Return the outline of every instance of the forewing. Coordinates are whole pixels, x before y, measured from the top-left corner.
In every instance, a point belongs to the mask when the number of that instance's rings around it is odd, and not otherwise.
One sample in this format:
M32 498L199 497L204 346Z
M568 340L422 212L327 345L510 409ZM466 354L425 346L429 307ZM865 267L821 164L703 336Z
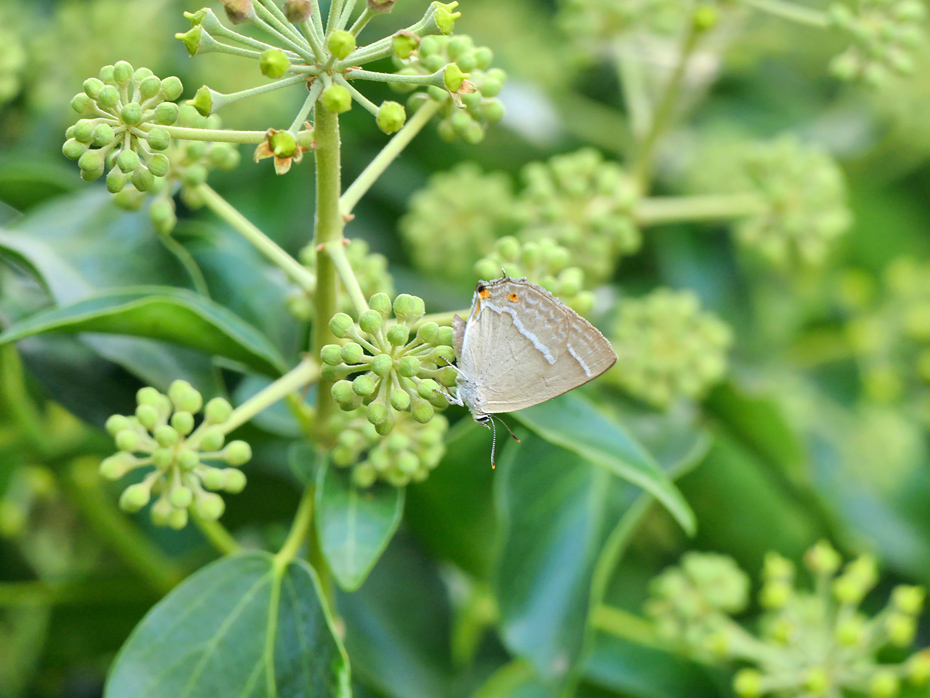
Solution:
M503 279L487 284L488 293L477 301L477 306L469 320L469 344L476 343L469 353L481 352L473 357L478 387L477 406L483 412L492 413L516 411L548 400L594 379L612 366L617 358L609 343L597 329L542 288L524 281Z

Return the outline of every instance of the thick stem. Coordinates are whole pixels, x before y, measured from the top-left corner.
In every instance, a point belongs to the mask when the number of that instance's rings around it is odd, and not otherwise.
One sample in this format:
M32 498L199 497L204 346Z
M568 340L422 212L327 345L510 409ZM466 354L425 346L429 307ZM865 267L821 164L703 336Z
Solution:
M677 197L647 198L640 201L635 208L634 217L638 225L645 226L685 222L726 220L759 214L765 210L765 204L761 197L752 193L724 195L708 195Z
M346 191L339 202L339 207L343 216L350 216L359 201L375 182L438 111L441 107L440 103L432 100L419 108L400 132L395 135L352 184Z
M202 197L207 206L218 216L224 220L271 261L285 272L287 276L305 291L313 292L316 286L316 282L312 274L307 269L249 221L220 195L207 185L198 186L198 192Z
M617 75L630 121L630 128L635 141L641 140L648 131L648 126L653 120L652 107L646 87L642 64L637 56L631 56L623 46L619 45L614 48L613 54Z
M226 528L219 521L209 521L202 519L195 515L192 519L204 536L217 551L224 555L229 555L239 552L240 546Z
M225 142L243 144L259 144L267 140L267 131L242 131L217 129L202 129L173 126L160 126L168 133L170 137L181 140L187 140L217 142Z
M671 124L675 109L691 56L697 45L701 32L698 22L692 16L688 21L688 25L682 43L677 63L670 76L654 114L650 127L637 149L632 170L641 192L646 193L648 190L654 164L655 150L660 138Z
M350 298L356 311L360 315L369 309L368 304L360 287L357 279L351 267L345 251L345 246L342 241L329 242L325 247Z
M317 143L315 152L316 172L316 218L315 233L317 282L314 300L314 318L311 356L319 356L323 346L336 341L329 328L329 321L338 310L338 293L336 268L326 251L325 246L330 243L342 244L344 221L340 208L341 182L341 149L338 115L323 108L318 104L314 111L314 131ZM318 425L327 425L336 406L331 394L331 382L321 381L318 392Z
M223 432L227 434L242 425L256 415L282 399L308 385L319 377L319 364L310 358L306 358L288 373L243 403L233 411L228 420L219 425Z
M283 567L290 563L297 555L310 530L313 519L314 487L308 487L304 491L288 536L284 544L275 557L275 566Z

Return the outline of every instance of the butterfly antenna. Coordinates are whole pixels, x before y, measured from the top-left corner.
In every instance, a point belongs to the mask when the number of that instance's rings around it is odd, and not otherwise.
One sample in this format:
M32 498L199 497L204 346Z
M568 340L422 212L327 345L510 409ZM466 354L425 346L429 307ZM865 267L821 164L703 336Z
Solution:
M492 431L492 441L491 462L492 470L496 468L495 456L496 448L496 428L494 418L491 416L489 420L491 425Z
M521 443L521 440L517 437L516 436L507 424L503 419L500 419L501 422L505 427L508 431L510 435L517 443Z

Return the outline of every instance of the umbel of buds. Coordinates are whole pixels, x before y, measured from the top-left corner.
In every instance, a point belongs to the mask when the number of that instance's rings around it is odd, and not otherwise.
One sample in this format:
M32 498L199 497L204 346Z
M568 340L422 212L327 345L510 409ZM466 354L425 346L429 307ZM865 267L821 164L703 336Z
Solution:
M232 414L231 405L221 398L214 398L204 406L201 394L185 381L178 380L171 384L167 396L150 387L141 389L137 396L138 406L133 416L114 415L107 421L106 429L114 438L119 452L101 462L100 473L106 479L117 480L135 471L148 470L142 479L125 490L120 499L120 507L134 513L158 497L150 510L154 524L180 529L188 523L188 511L205 520L217 520L225 510L224 500L214 492L240 493L246 485L246 478L238 468L251 460L251 449L245 441L225 442L224 425ZM200 425L195 424L202 408L204 413Z
M452 327L440 327L434 322L419 322L425 311L423 299L402 293L392 302L387 294L379 293L371 297L368 310L362 313L356 322L346 313L335 314L330 323L330 330L345 343L324 346L321 353L323 364L321 374L324 380L333 381L332 395L343 410L354 411L364 406L367 419L383 437L394 429L398 413L408 413L418 423L427 423L433 418L435 409L448 405L443 388L455 385L456 375L451 365L454 360Z
M524 277L551 292L580 314L585 315L593 310L594 296L590 291L584 289L585 273L578 267L568 267L571 257L569 251L548 238L522 243L510 235L497 241L494 252L475 264L475 274L480 279L492 279L503 273L513 278Z
M170 145L170 137L164 126L174 125L179 115L179 106L173 102L182 94L182 82L176 77L159 79L147 68L134 69L127 61L103 67L98 77L86 79L83 91L72 99L72 107L83 117L67 130L63 152L66 157L78 161L82 178L88 181L96 180L107 172L107 188L115 194L131 183L136 190L144 192L151 190L157 179L166 176L170 163L165 151Z

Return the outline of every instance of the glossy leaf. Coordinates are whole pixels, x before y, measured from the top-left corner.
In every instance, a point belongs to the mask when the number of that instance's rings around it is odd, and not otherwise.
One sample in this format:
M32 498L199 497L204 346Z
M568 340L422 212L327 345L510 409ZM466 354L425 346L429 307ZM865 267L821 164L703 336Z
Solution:
M105 698L195 698L199 696L230 696L276 698L311 696L315 698L349 698L349 662L332 628L313 570L301 559L279 568L270 554L253 552L234 555L210 564L183 582L148 613L124 645L113 666L106 687Z
M592 578L602 546L627 507L633 488L606 468L596 466L577 453L554 446L536 435L528 433L521 444L510 447L498 467L496 498L499 521L497 547L496 588L504 642L512 652L527 659L542 678L560 679L570 670L582 649L588 613L589 594Z
M473 694L471 698L554 698L558 695L555 687L540 680L531 667L523 662L516 660L502 667L497 671Z
M378 483L367 489L359 489L353 483L350 470L327 465L320 466L316 494L315 516L320 545L330 570L341 587L350 592L360 587L384 551L399 526L404 507L404 489Z
M77 333L90 332L137 336L177 343L211 355L221 356L266 373L275 374L285 371L284 362L276 350L261 333L224 308L190 291L165 287L134 287L100 294L69 306L44 311L15 324L0 335L0 344L10 342L45 333Z
M606 418L588 402L574 395L564 395L557 398L514 414L514 416L548 442L573 452L653 494L670 512L688 533L693 533L696 526L694 514L681 494L655 460L618 425Z

